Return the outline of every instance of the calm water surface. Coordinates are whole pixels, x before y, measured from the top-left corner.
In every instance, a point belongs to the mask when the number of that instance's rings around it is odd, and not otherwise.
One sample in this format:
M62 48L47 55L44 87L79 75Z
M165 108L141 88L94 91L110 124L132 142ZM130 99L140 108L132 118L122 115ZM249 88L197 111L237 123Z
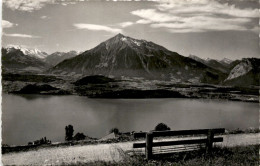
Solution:
M204 128L223 127L230 129L256 127L259 125L258 120L259 115L258 110L258 103L252 103L217 100L189 99L90 99L86 97L74 96L53 96L31 95L22 95L22 96L7 94L3 94L2 99L2 131L3 143L8 144L26 144L30 141L33 141L45 136L53 142L60 141L64 141L65 135L65 126L71 123L74 127L74 134L78 132L82 132L86 135L99 138L107 134L111 128L116 127L121 131L145 131L153 129L158 123L163 122L167 124L172 130L181 129L189 129Z

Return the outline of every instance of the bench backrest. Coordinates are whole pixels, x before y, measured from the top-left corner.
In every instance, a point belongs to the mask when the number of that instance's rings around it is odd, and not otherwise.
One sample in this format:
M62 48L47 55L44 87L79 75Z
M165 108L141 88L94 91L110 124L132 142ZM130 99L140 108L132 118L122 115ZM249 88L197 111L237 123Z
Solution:
M203 135L209 134L207 133L211 130L214 134L221 134L225 132L225 129L223 128L216 128L214 129L206 129L190 130L184 130L168 131L152 131L153 135L153 137L158 137L175 136L179 136L196 135L200 135L205 134ZM146 136L147 132L141 132L137 133L134 133L134 138L146 138Z

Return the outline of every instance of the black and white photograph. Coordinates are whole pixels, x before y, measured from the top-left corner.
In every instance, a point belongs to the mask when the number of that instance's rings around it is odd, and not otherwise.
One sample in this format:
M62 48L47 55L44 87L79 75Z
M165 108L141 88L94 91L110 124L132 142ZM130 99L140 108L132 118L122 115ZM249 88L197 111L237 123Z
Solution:
M131 166L231 166L235 165L248 166L258 166L260 157L259 111L260 67L259 0L0 0L2 18L1 33L1 165L50 165Z

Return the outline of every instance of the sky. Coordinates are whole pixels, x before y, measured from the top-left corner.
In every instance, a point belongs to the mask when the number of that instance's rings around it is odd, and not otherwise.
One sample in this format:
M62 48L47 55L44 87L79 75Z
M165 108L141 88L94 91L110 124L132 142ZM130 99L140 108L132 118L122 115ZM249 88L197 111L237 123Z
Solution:
M64 0L3 0L2 9L2 43L3 47L10 45L19 45L29 48L36 48L48 53L52 53L58 51L67 52L71 50L80 51L86 51L96 46L100 43L114 36L119 33L134 38L147 40L163 46L170 50L185 56L194 55L204 58L220 59L227 58L234 60L246 57L259 57L259 4L258 0L157 0L149 1L119 0L115 1L73 0L68 1Z

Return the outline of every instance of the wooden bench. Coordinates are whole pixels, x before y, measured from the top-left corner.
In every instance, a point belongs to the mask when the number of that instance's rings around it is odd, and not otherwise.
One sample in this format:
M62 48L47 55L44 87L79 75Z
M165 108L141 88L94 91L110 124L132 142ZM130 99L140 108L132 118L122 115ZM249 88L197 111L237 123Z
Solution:
M158 154L163 153L171 153L185 151L197 150L200 149L204 144L206 151L206 153L211 153L211 150L214 142L223 142L223 137L214 137L215 134L221 134L225 132L225 128L219 128L215 129L210 129L188 130L166 131L158 131L144 132L134 133L134 138L145 138L147 142L139 143L135 143L133 144L133 148L145 148L145 151L146 159L151 159L156 152ZM153 138L160 137L169 137L171 136L178 136L178 139L173 141L153 141ZM161 150L157 151L153 151L153 147L162 147L164 146L175 146L172 148L168 148L162 151Z

